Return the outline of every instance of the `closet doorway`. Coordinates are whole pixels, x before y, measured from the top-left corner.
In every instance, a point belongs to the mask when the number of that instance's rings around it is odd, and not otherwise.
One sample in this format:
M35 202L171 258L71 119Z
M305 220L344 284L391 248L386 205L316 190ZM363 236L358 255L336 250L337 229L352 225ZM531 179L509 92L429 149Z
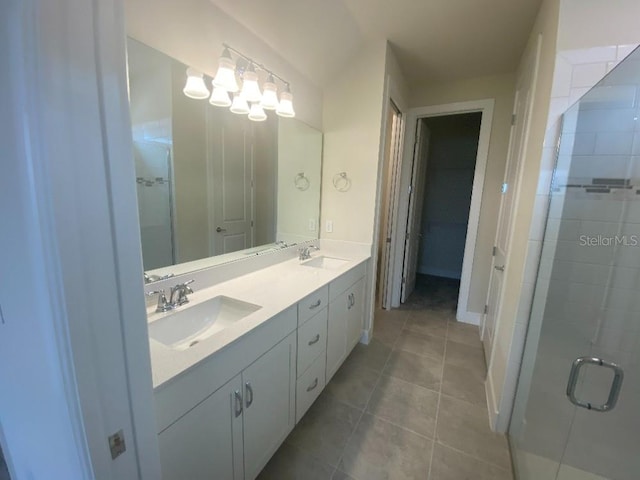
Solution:
M406 228L397 228L395 243L395 259L392 280L391 306L396 307L405 302L416 287L416 279L421 286L441 278L446 285L459 282L456 318L464 322L478 324L481 314L467 310L485 174L494 100L476 101L413 109L408 115L400 184L397 221Z

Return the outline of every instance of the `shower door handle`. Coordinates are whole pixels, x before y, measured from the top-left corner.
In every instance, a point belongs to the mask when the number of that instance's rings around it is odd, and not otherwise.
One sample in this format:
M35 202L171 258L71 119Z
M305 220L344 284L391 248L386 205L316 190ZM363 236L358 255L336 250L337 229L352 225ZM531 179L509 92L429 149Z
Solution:
M594 410L600 412L606 412L612 410L615 406L618 400L619 395L624 376L624 372L620 366L616 364L608 362L596 357L579 357L573 362L570 373L567 386L566 394L571 402L575 405L590 410ZM610 389L609 395L606 403L599 405L594 405L576 398L575 394L575 390L578 380L580 370L585 364L589 364L612 369L614 373L614 377Z

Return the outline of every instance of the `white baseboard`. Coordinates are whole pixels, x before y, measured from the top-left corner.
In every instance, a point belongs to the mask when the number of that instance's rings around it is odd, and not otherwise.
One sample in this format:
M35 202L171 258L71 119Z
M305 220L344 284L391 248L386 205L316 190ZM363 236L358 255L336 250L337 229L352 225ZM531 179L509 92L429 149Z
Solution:
M474 325L479 326L482 317L481 313L467 311L463 312L458 311L456 314L456 319L460 322Z
M498 413L494 392L492 379L490 371L485 382L485 391L487 403L490 428L494 431L496 431L498 417L499 411Z

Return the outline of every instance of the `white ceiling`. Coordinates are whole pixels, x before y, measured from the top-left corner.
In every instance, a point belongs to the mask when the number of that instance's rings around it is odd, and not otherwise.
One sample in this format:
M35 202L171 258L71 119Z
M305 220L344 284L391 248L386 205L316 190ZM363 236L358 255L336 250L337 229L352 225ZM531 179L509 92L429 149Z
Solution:
M409 83L413 85L428 82L440 82L515 71L539 7L540 0L263 0L210 0L248 28L318 85L322 86L349 61L368 40L384 38L389 40Z

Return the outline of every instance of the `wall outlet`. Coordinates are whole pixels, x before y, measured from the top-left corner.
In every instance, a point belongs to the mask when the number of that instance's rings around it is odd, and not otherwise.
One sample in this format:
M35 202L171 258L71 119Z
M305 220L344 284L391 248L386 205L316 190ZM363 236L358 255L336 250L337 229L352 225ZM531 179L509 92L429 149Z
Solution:
M315 231L316 229L316 223L315 219L311 218L313 219L309 219L308 227L309 231Z
M328 220L326 221L325 230L328 234L329 233L333 232L333 222L332 220Z

